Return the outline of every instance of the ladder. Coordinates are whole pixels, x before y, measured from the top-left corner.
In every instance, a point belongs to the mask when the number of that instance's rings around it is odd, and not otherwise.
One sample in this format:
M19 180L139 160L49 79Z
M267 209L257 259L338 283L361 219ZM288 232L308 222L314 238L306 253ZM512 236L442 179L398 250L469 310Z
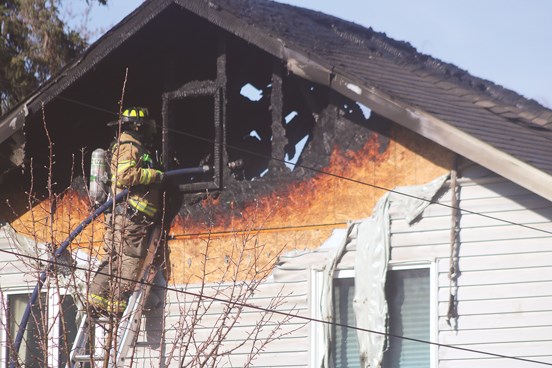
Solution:
M152 231L146 257L140 273L142 276L128 302L122 317L102 317L98 318L85 314L82 320L70 353L70 368L103 367L105 360L109 359L108 368L123 367L127 360L134 350L133 348L136 344L145 303L158 270L154 264L154 259L161 233L160 226L156 226ZM109 330L117 339L110 343L111 347L108 358L105 354L105 346ZM117 329L112 328L118 324Z

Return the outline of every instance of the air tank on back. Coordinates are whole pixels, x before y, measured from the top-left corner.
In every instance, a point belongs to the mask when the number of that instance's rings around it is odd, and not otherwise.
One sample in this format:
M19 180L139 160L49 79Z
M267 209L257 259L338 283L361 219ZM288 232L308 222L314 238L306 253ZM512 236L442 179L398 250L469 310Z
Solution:
M108 175L107 154L104 149L98 148L92 152L91 158L90 175L89 195L90 199L94 205L100 205L105 202L108 196L109 187L108 186Z

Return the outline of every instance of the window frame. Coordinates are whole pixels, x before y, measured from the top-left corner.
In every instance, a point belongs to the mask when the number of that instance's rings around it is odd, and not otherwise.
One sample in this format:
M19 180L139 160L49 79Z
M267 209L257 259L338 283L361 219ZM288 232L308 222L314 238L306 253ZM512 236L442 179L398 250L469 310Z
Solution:
M60 318L62 305L61 304L62 297L68 295L66 288L54 289L56 288L45 291L41 291L40 295L45 297L47 305L47 321L49 328L47 347L48 357L48 367L59 367L60 351L57 345L60 340L61 320ZM8 339L7 329L9 328L10 324L8 312L9 298L16 295L27 295L30 297L32 290L27 287L15 287L2 290L2 294L0 300L0 320L2 325L0 328L0 339L5 342L0 350L0 367L8 367L10 362L9 348L7 343Z
M438 338L438 274L435 260L421 260L417 261L390 261L388 265L388 272L412 269L421 269L425 268L429 269L430 291L430 341L436 342ZM309 280L309 288L311 295L309 305L311 317L317 320L322 320L321 307L323 286L324 284L324 274L323 269L317 268L311 268ZM316 322L310 324L309 330L310 334L310 367L319 367L325 353L326 349L324 345L324 331L322 323ZM438 346L434 344L430 344L430 368L438 368ZM334 278L354 278L356 272L351 268L339 269L334 273Z
M193 183L177 185L180 193L190 193L208 191L221 191L223 187L223 176L227 162L226 143L226 86L227 82L226 69L226 40L222 35L217 42L216 75L214 79L187 82L176 88L168 88L161 94L162 110L162 147L161 151L163 164L167 166L170 161L170 148L175 139L170 133L170 104L176 101L197 97L213 98L213 123L214 133L213 142L214 146L213 153L213 166L210 171L213 175L212 179Z
M224 119L224 113L222 110L224 95L223 87L216 81L203 81L204 89L198 90L197 83L191 82L182 86L175 91L164 93L162 96L162 111L163 118L162 141L162 148L163 162L168 164L170 147L174 140L169 123L171 116L170 105L176 101L192 98L204 97L212 99L213 109L213 127L214 131L213 144L213 167L211 168L213 176L212 180L198 182L187 184L180 184L178 187L180 192L198 192L207 190L216 191L222 189L223 148L225 144L223 133Z

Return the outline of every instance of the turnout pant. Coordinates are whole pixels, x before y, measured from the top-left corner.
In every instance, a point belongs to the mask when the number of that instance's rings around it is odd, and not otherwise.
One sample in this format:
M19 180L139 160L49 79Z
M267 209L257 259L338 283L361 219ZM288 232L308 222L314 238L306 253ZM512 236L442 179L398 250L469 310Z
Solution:
M120 313L124 311L127 301L140 277L139 273L148 248L150 233L153 225L152 221L141 215L117 214L106 215L106 231L104 237L104 249L107 253L95 274L89 288L88 301L95 307L110 312Z

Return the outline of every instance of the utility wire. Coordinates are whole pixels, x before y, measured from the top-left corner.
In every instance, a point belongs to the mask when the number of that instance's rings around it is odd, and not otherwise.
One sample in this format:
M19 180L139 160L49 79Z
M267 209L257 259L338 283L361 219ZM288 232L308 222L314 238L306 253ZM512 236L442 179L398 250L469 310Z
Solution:
M253 305L246 303L234 302L226 299L204 295L166 286L164 290L180 293L211 300L254 309L266 312L305 320L309 322L314 322L328 324L341 327L403 339L437 346L481 354L501 358L522 361L551 366L552 364L535 360L516 357L449 345L402 336L365 329L353 326L315 319L310 317L305 317ZM324 175L326 175L358 184L363 185L404 196L424 201L457 210L513 225L518 226L545 233L552 234L552 232L526 225L469 210L458 208L431 200L428 200L392 189L368 183L301 164L294 165ZM232 145L224 144L227 148L231 148L252 155L285 163L290 163L287 160L265 155L238 147ZM215 141L176 129L170 128L169 130L173 132L211 143ZM18 255L33 259L43 261L36 257ZM3 250L1 252L17 255L16 253ZM94 106L81 103L83 105L94 109Z
M347 221L338 223L325 223L289 226L271 227L253 228L206 232L187 233L179 234L171 234L167 235L167 240L169 241L181 239L185 239L208 236L211 237L223 237L238 234L261 233L265 233L289 230L303 230L329 228L335 229L336 228L348 225ZM88 239L90 240L78 241L73 241L72 244L84 244L82 243L91 244L102 243L104 240L96 240ZM27 232L17 231L22 235L30 237L34 236Z
M529 225L523 224L474 211L464 209L436 201L423 198L396 190L362 181L301 164L297 163L293 165L324 175L327 175L335 178L370 187L403 196L419 200L451 209L457 210L465 213L479 216L496 221L502 222L507 224L517 226L547 234L552 236L552 231L542 229ZM284 159L262 154L226 143L218 143L223 146L265 159L274 160L286 164L286 163L293 164L293 163ZM165 128L155 122L156 127L167 130L171 132L183 135L209 143L216 143L214 140L173 128ZM82 105L86 107L117 116L117 114L96 106L60 96L54 96L60 99Z
M167 241L176 241L182 239L186 239L206 237L214 238L219 237L235 236L237 234L248 234L253 233L257 234L277 232L277 231L296 230L300 231L302 230L319 229L330 228L334 229L348 225L347 221L340 223L331 223L307 225L288 226L276 227L269 227L229 230L223 231L201 232L177 234L167 234ZM76 245L85 244L99 244L103 243L103 240L99 240L87 239L89 240L77 241L75 240L71 242ZM30 237L34 236L27 232L17 231L22 235Z
M348 325L301 316L257 306L246 303L231 301L227 299L204 295L180 289L164 286L164 290L180 293L197 297L201 299L208 299L220 302L258 310L288 317L296 318L311 322L323 323L355 330L398 338L406 340L469 352L481 354L495 357L552 366L552 364L540 361L492 353L473 349L465 348L407 337L398 335L370 330ZM296 167L301 167L310 171L344 180L358 184L420 200L457 210L513 225L518 226L552 235L552 231L548 231L527 225L464 209L429 200L388 188L365 182L311 167L301 164L295 164ZM246 153L260 157L285 163L292 163L287 160L265 155L228 144L222 144L225 146ZM75 103L94 109L108 113L110 112L93 105L88 104L60 96L54 96L60 99ZM171 128L169 128L170 131L204 141L211 143L215 141L189 133ZM54 261L44 261L37 257L27 256L4 250L0 250L0 252L26 258L32 259L41 262L58 263ZM135 281L112 275L111 276L122 280ZM74 268L88 271L90 270L76 266ZM143 285L147 283L140 281ZM114 116L118 115L113 113Z
M464 209L432 200L430 200L396 190L380 186L355 179L323 170L301 164L296 164L294 165L323 175L327 175L332 177L358 184L393 193L399 195L423 201L448 208L461 211L470 214L479 216L493 220L506 223L512 225L518 226L552 235L552 231L550 231L504 219L470 210ZM284 159L277 158L272 156L265 155L225 143L223 146L262 158L278 161L284 163L292 163ZM206 138L179 130L169 128L168 130L176 133L184 135L211 143L215 142Z
M241 307L247 308L291 318L299 319L308 322L318 323L350 329L358 331L376 334L429 345L485 355L493 357L539 364L548 366L552 366L552 363L506 355L489 352L440 343L383 332L362 328L355 326L303 316L247 303L227 299L193 292L181 289L175 287L163 286L141 280L138 281L117 275L113 275L99 272L99 274L105 275L121 281L127 281L136 282L142 285L161 288L164 290L191 296ZM48 263L52 265L64 267L65 265L59 263L54 260L43 260L37 257L21 254L11 251L0 249L0 253L10 254L19 257L23 257L35 261ZM91 269L77 266L71 268L89 272Z

